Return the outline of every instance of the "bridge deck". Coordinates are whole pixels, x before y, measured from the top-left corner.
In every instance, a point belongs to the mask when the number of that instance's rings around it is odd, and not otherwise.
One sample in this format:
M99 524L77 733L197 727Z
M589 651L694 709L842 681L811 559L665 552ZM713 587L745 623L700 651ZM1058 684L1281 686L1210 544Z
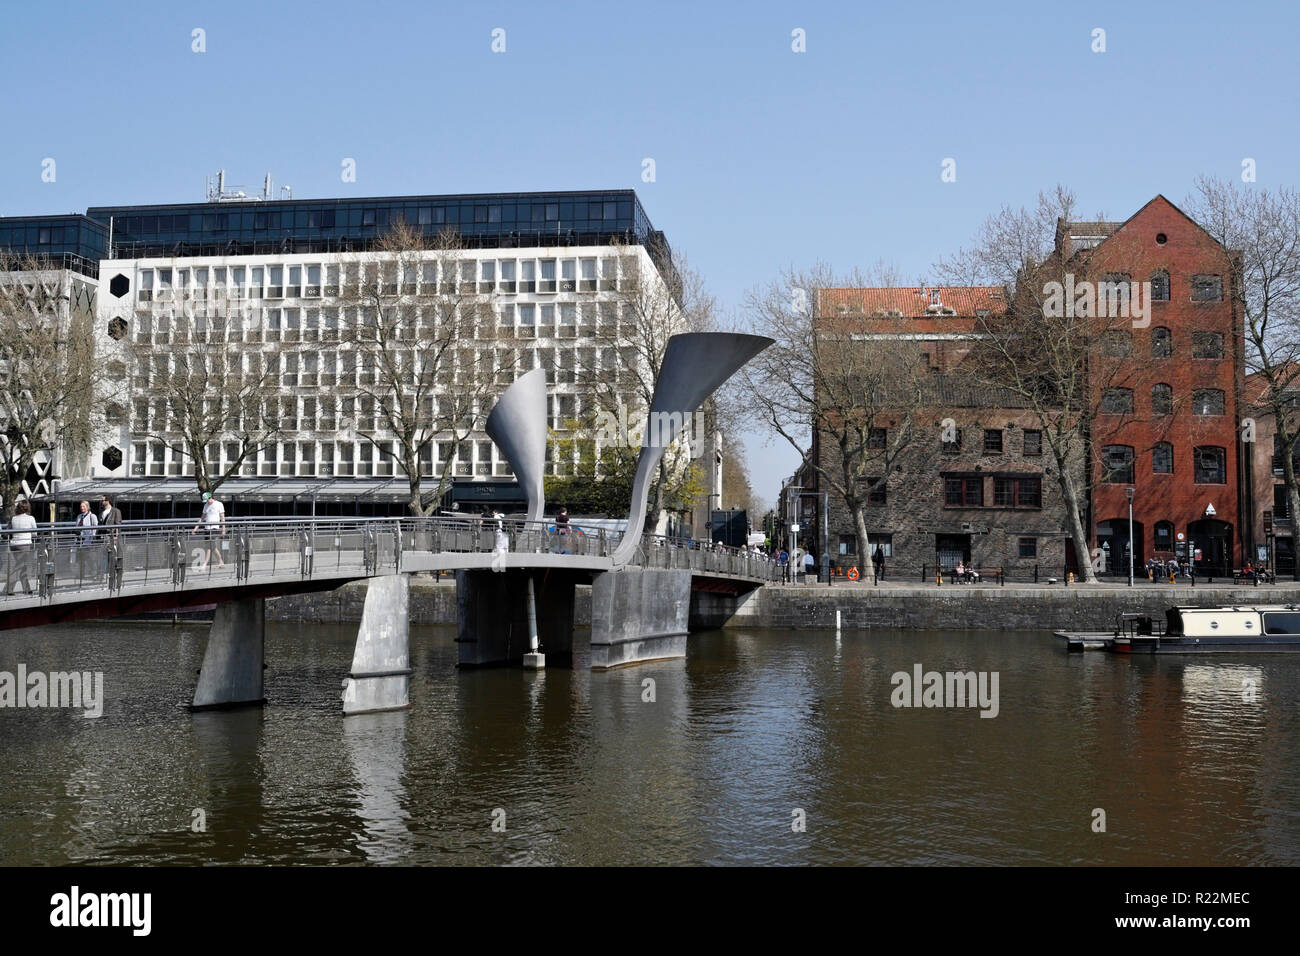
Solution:
M227 522L225 534L193 533L193 523L143 523L90 534L68 526L38 530L30 550L5 549L6 593L0 595L0 630L70 619L104 616L330 588L352 580L395 573L528 568L556 570L582 575L615 570L612 556L620 536L597 532L584 535L579 527L562 536L551 527L506 520L390 518ZM690 570L703 588L746 590L776 578L776 566L761 555L724 549L702 549L681 541L646 535L636 550L633 566ZM23 572L37 593L23 594ZM209 547L225 561L207 561Z

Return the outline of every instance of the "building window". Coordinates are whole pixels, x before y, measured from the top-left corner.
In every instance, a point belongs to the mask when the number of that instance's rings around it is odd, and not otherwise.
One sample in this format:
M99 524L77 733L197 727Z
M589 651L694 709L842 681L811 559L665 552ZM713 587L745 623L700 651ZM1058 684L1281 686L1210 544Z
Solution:
M1160 383L1153 386L1151 390L1151 406L1153 415L1172 415L1173 394L1171 385Z
M1221 333L1207 332L1194 332L1193 337L1193 358L1200 359L1223 359L1223 337Z
M1196 447L1194 455L1195 461L1195 484L1226 484L1226 456L1223 447Z
M1158 271L1151 276L1151 301L1168 301L1170 297L1170 281L1168 273L1162 271Z
M1193 406L1194 415L1202 416L1223 415L1225 398L1224 391L1216 389L1202 389L1194 391Z
M1152 330L1152 343L1151 354L1153 358L1169 358L1172 353L1172 337L1170 329L1163 327L1158 327Z
M868 433L867 448L875 450L886 449L887 433L887 428L870 428Z
M945 476L945 506L952 507L983 507L983 476Z
M839 534L838 552L840 555L853 554L857 554L856 541L856 534Z
M1133 484L1133 446L1112 445L1103 448L1103 474L1102 481L1110 483L1118 483Z
M1106 414L1129 414L1133 412L1133 393L1131 389L1123 388L1112 388L1104 391L1101 402L1100 411Z
M1112 329L1103 334L1103 354L1109 357L1127 357L1131 355L1132 347L1132 337L1130 331Z
M886 504L886 482L879 477L867 478L869 488L867 499L868 504Z
M1155 445L1153 451L1153 474L1173 474L1173 446L1168 443L1162 442Z
M946 432L941 433L941 449L944 454L955 455L960 453L962 442L962 429L958 428L952 432L951 438L945 437Z
M868 555L874 555L876 547L879 546L882 550L884 557L888 558L892 558L892 534L872 533L868 533Z
M985 454L1001 454L1003 450L1003 432L999 429L985 429L984 433L983 450Z
M1030 430L1028 429L1023 432L1023 454L1027 457L1036 457L1042 455L1042 434L1041 430Z
M1172 523L1168 521L1161 521L1156 523L1154 530L1154 550L1164 552L1169 552L1173 550L1173 544L1174 532Z
M1215 301L1222 301L1222 281L1219 275L1197 275L1192 277L1191 286L1191 300L1196 302Z
M994 476L994 505L1000 507L1041 509L1041 478L1034 476L1008 477L1001 476Z
M1280 521L1289 519L1289 496L1285 484L1279 484L1274 486L1274 519Z
M1020 537L1018 540L1018 557L1023 559L1026 558L1037 558L1037 540L1033 537Z

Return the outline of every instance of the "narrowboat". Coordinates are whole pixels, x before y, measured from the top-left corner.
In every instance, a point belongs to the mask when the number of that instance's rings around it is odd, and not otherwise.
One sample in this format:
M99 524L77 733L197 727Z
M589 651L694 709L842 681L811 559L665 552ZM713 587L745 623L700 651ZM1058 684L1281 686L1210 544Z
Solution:
M1300 651L1300 604L1280 605L1207 607L1174 606L1168 609L1163 620L1141 613L1121 612L1112 631L1057 631L1054 636L1065 641L1069 650L1107 650L1118 653L1191 654L1248 653L1275 653Z

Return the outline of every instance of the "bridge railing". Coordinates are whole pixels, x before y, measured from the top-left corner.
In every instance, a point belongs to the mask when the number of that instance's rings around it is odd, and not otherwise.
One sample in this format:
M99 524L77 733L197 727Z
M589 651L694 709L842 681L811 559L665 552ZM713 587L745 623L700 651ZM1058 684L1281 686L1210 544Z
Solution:
M147 521L89 528L70 523L40 525L35 531L0 529L0 547L5 585L0 601L32 593L49 600L57 593L238 585L295 578L361 576L401 571L408 555L423 553L490 553L545 554L609 557L622 539L618 532L504 518L440 517L419 518L230 519L220 526L184 521ZM663 536L644 535L633 562L641 565L773 581L778 567L764 555Z

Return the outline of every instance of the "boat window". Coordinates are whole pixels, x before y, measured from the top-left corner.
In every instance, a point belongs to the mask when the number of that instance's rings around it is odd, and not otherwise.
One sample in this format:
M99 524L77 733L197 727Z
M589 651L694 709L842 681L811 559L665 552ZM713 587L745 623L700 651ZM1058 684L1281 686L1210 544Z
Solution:
M1263 614L1263 626L1265 634L1300 634L1300 612L1272 612Z

